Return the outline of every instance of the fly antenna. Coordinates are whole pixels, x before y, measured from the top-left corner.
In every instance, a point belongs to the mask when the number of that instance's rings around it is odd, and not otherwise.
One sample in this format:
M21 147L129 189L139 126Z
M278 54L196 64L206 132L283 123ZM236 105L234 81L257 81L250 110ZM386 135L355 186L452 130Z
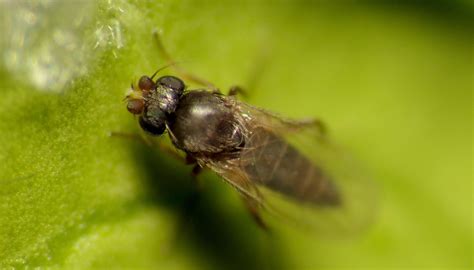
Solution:
M126 101L130 96L131 91L134 91L135 89L133 81L132 81L130 86L131 88L128 92L128 93L122 101Z
M156 70L150 78L153 80L153 79L157 74L158 73L163 70L169 67L174 66L178 64L178 62L172 62L168 64L159 68L160 69Z

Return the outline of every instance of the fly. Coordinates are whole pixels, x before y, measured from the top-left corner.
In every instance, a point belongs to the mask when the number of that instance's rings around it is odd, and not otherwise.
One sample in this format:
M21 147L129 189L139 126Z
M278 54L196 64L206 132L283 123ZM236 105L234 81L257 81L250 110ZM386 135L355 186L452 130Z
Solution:
M183 79L173 76L162 76L155 79L157 72L151 76L142 76L135 87L133 83L130 92L126 98L128 111L137 116L139 124L144 131L153 136L159 136L167 133L174 147L186 154L186 160L195 164L195 172L204 167L210 169L238 191L258 224L266 226L260 214L262 210L318 228L339 226L345 230L358 227L366 222L366 208L370 208L371 204L369 197L370 190L365 183L363 176L353 169L351 162L330 143L325 133L324 125L318 120L301 121L285 119L265 110L253 106L239 100L236 96L242 89L234 86L226 96L206 81L188 73L176 66L182 77L205 86L207 89L187 89ZM171 64L172 60L164 48L158 36L154 35L162 52Z

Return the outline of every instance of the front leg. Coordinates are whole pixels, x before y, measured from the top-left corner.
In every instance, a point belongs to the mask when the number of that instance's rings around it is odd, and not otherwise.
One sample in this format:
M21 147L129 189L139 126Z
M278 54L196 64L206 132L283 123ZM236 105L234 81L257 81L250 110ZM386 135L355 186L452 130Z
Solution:
M247 97L247 93L242 87L235 85L233 86L229 89L228 96L235 96L239 94L245 97Z
M115 137L122 138L138 142L147 146L159 149L160 152L163 152L167 154L180 162L185 162L185 161L181 155L176 151L176 149L171 146L168 145L161 142L157 142L149 139L147 137L140 134L121 132L117 132L113 131L109 133L110 138L111 137Z

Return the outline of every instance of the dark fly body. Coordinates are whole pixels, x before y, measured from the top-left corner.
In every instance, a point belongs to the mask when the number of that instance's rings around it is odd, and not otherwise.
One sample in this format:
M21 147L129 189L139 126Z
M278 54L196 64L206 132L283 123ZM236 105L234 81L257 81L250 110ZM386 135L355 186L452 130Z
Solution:
M336 187L325 173L294 147L273 131L267 120L276 117L238 101L234 95L226 96L216 91L198 90L185 91L185 86L182 80L173 76L162 76L155 81L147 76L143 76L138 83L138 89L133 88L128 98L128 110L139 117L139 123L143 130L156 137L167 131L174 146L186 153L187 159L196 161L198 166L211 168L241 192L243 196L250 200L259 200L255 188L260 185L283 194L294 200L306 203L320 205L336 205L340 203L340 197Z
M323 221L332 219L341 224L341 229L349 228L346 223L353 223L355 228L365 224L367 213L366 209L372 205L370 188L365 183L364 178L345 155L338 154L326 138L324 126L317 120L298 121L285 119L267 111L250 105L239 100L236 95L242 89L233 87L226 96L206 81L174 66L183 78L204 86L206 89L187 90L184 81L174 76L164 76L154 79L158 71L150 77L142 76L138 82L137 87L133 85L127 98L127 108L130 113L137 115L142 129L153 136L159 136L167 132L173 145L186 154L186 163L194 163L193 172L199 172L201 168L209 168L239 192L250 212L260 225L264 225L260 213L261 209L300 221L316 228L327 228ZM164 49L159 37L155 34L160 50L170 63L174 62ZM294 143L293 137L301 137L302 141Z

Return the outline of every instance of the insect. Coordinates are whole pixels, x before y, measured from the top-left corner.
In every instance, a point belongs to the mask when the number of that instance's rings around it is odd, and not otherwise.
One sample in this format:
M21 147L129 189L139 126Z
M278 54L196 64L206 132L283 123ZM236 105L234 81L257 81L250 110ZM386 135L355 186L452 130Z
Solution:
M126 98L128 111L138 117L138 121L142 129L153 136L160 136L167 133L173 145L186 154L186 160L195 166L193 172L198 173L202 167L210 169L239 192L251 214L261 227L267 227L260 213L263 211L316 228L333 227L336 223L343 229L355 228L366 222L366 209L371 203L367 198L370 191L360 174L352 168L352 164L329 143L322 122L315 120L298 121L285 119L263 109L258 108L241 101L236 96L242 89L234 86L226 96L204 80L180 70L184 77L209 87L202 89L188 89L182 79L168 75L154 79L158 72L150 76L142 76L136 86L132 85L129 93ZM166 57L171 60L158 38L160 48Z

